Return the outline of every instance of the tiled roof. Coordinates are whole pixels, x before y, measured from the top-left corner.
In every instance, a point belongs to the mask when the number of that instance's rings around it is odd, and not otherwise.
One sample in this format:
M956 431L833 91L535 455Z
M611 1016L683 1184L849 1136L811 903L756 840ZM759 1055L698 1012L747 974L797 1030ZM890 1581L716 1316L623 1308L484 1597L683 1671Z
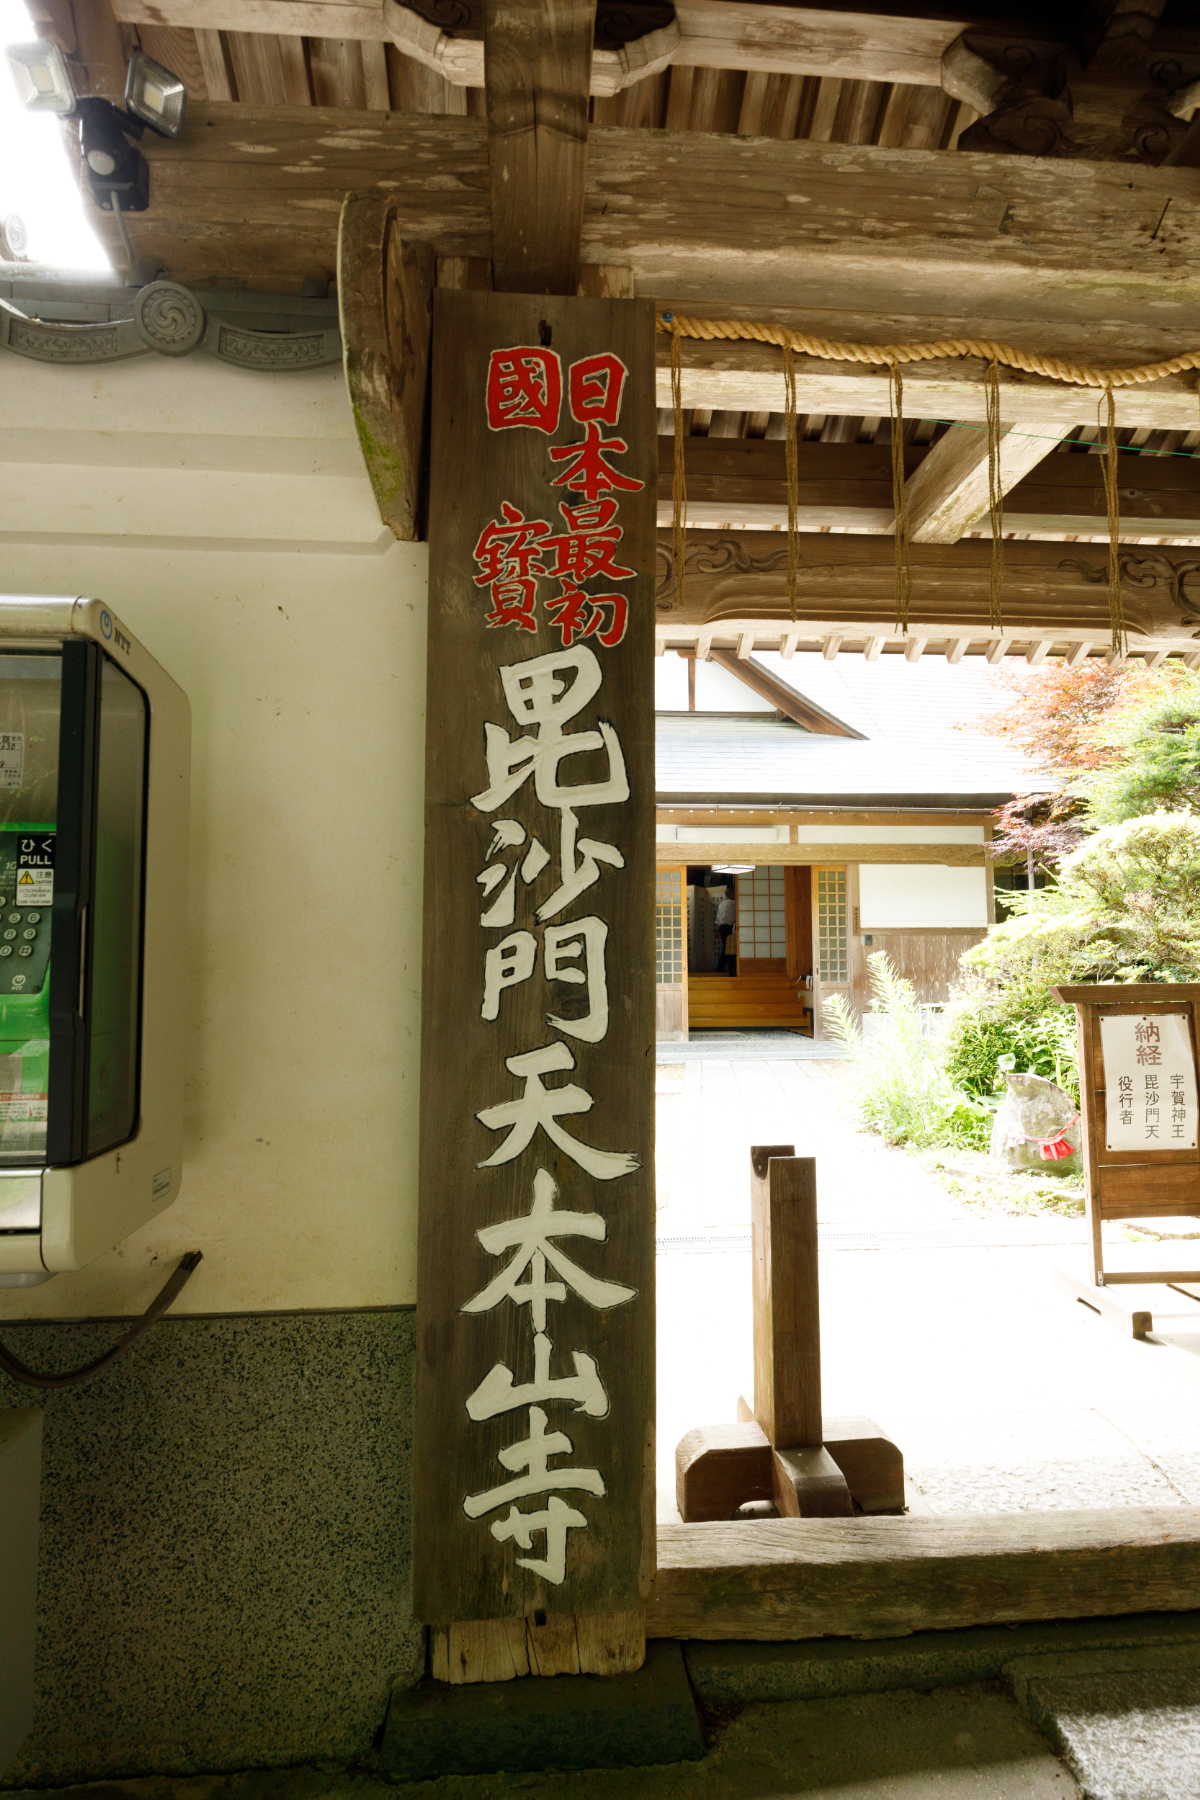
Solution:
M819 705L864 734L863 740L817 735L754 706L754 697L744 688L746 711L658 714L656 784L659 795L794 799L820 804L853 799L891 804L992 805L1012 793L1047 786L1046 778L1003 741L961 725L1006 702L1009 694L986 663L950 666L938 658L911 664L897 656L869 664L858 658L828 662L816 655L784 659L761 653L755 659Z

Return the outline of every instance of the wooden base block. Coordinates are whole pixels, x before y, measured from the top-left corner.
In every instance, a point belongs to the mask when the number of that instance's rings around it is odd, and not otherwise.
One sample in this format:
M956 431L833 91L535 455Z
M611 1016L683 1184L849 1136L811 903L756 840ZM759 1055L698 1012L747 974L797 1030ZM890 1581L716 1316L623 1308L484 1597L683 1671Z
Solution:
M1133 1304L1123 1296L1120 1287L1098 1286L1086 1275L1056 1265L1052 1270L1052 1279L1056 1288L1092 1309L1119 1329L1135 1337L1144 1337L1154 1329L1151 1310Z
M844 1476L830 1454L823 1446L773 1451L773 1497L780 1516L786 1518L827 1518L853 1516L853 1504Z
M566 1674L617 1675L640 1670L645 1658L644 1614L636 1611L608 1614L567 1615L539 1614L524 1618L456 1622L430 1631L431 1673L434 1679L455 1685L506 1681L531 1674L544 1677Z
M731 1520L742 1503L773 1500L772 1450L769 1442L755 1419L747 1422L697 1427L681 1439L676 1450L676 1499L681 1518L687 1521Z
M865 1514L904 1513L906 1507L903 1454L872 1419L860 1416L824 1417L822 1423L823 1443L844 1476L853 1501ZM745 1396L739 1396L737 1407L739 1423L756 1423L754 1412ZM716 1514L703 1514L696 1517L712 1517Z

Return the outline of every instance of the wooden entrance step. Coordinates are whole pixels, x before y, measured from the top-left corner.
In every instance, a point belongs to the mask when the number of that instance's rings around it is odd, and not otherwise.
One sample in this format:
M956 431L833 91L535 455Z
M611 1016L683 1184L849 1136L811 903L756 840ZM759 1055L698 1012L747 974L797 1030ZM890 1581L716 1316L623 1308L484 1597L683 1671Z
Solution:
M769 973L732 976L691 974L688 981L688 1021L691 1028L735 1029L758 1026L771 1026L796 1029L812 1029L811 999L803 989L799 995L784 973Z

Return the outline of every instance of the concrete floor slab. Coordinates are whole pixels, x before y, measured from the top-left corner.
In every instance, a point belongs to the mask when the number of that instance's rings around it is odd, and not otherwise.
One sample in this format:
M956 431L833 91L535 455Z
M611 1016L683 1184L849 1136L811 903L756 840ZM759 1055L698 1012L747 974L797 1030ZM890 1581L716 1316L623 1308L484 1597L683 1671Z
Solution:
M1005 1671L1025 1715L1042 1730L1074 1772L1085 1800L1200 1800L1200 1645L1177 1645L1018 1659Z
M449 1775L427 1782L390 1785L374 1772L321 1768L260 1771L235 1776L108 1782L101 1787L5 1796L7 1800L407 1800L628 1800L1079 1800L1079 1789L1069 1772L1005 1691L992 1684L919 1693L900 1693L749 1706L716 1728L704 1762L670 1766L515 1774Z
M1079 1659L1080 1653L1134 1653L1164 1647L1168 1665L1181 1655L1200 1657L1200 1613L1133 1615L1125 1618L1076 1620L1031 1625L976 1627L951 1631L914 1633L904 1638L871 1641L824 1639L778 1643L688 1641L683 1648L692 1685L701 1703L718 1706L749 1702L791 1700L956 1685L1007 1676L1014 1667L1039 1672L1056 1658Z

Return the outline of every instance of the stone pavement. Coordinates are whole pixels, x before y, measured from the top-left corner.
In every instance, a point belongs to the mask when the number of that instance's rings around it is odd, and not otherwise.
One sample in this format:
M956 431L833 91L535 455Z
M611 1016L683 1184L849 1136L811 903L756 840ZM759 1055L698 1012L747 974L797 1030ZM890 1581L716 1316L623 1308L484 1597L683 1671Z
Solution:
M1127 1337L1051 1287L1051 1266L1082 1254L1082 1219L1019 1220L982 1222L963 1209L912 1157L852 1128L836 1063L708 1060L659 1068L659 1516L673 1517L673 1450L686 1429L735 1418L737 1397L752 1388L748 1156L750 1143L795 1142L797 1153L817 1156L825 1410L831 1413L866 1413L897 1439L924 1503L940 1513L1200 1502L1200 1303L1167 1289L1152 1289L1156 1331L1146 1342ZM1114 1231L1113 1260L1138 1254Z

